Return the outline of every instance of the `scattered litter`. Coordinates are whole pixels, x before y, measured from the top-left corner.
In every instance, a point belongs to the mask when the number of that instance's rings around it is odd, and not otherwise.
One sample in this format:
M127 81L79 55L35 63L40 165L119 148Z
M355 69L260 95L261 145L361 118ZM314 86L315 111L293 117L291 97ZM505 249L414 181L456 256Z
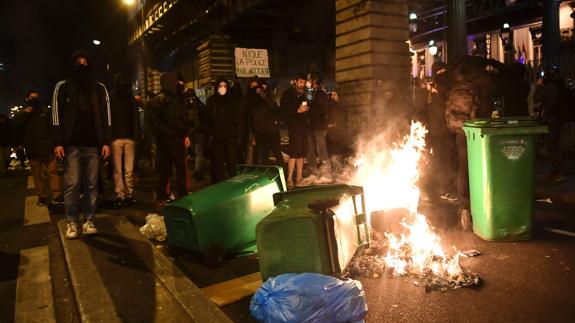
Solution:
M551 198L548 198L544 199L539 199L535 200L538 202L542 202L546 203L553 204L553 200L552 202Z
M465 257L475 257L481 255L481 251L480 253L479 251L474 249L469 249L471 250L462 251L460 254Z
M151 213L146 216L146 224L140 228L140 232L149 239L154 239L157 241L162 242L166 240L167 234L164 220L163 216L157 214Z
M575 237L575 233L573 232L562 230L561 229L545 228L546 231L552 232L558 234L564 235L572 237Z

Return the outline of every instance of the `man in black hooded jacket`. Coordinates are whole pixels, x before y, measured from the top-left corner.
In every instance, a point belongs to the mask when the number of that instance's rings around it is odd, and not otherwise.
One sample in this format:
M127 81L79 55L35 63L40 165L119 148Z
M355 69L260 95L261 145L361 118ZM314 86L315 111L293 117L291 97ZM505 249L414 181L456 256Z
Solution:
M191 144L188 134L188 128L186 124L187 118L187 110L185 105L184 90L185 90L183 77L176 72L163 73L160 78L161 92L152 99L149 108L149 116L158 147L158 159L160 174L156 197L158 206L162 206L169 202L167 186L172 172L172 167L176 168L177 198L182 197L188 194L186 183L187 175L186 166L186 150Z
M110 152L109 147L111 122L109 100L107 89L103 84L95 81L92 76L92 62L88 54L84 51L77 51L72 55L71 60L72 69L71 78L57 83L54 90L52 105L52 137L55 156L64 161L65 183L64 198L67 223L66 238L71 239L78 237L78 227L80 207L80 188L83 187L84 198L83 211L86 220L82 226L83 234L88 235L98 233L93 222L96 213L98 193L97 188L99 163L100 157L106 159Z

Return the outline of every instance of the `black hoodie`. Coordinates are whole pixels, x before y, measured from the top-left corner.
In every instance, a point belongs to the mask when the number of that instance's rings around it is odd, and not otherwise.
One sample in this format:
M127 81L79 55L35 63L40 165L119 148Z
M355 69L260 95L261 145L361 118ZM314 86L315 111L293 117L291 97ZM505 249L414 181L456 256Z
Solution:
M209 120L208 125L208 132L216 139L222 139L237 138L239 143L243 138L243 133L245 122L243 107L236 101L241 99L232 94L228 83L226 79L222 78L216 82L216 91L207 101L206 106ZM220 95L217 91L220 82L225 82L228 86L227 91L225 95Z
M112 125L112 139L125 138L134 138L137 136L138 114L138 107L130 89L130 83L123 73L117 73L114 79L113 90L110 97L111 113L113 122Z
M188 133L188 128L186 124L187 116L187 112L182 92L183 88L179 85L178 80L183 78L176 72L168 72L163 74L160 78L161 91L150 103L148 116L150 119L153 131L156 135L165 136L175 136L183 139Z
M91 108L91 116L94 122L90 126L94 131L95 145L99 146L108 145L111 138L111 116L108 93L106 87L101 83L94 81L91 76L91 70L92 62L88 54L83 51L77 51L72 56L70 61L71 71L71 78L57 83L54 90L52 102L52 142L53 146L66 146L70 145L72 140L77 140L73 134L78 131L78 114L80 97L89 98L88 106ZM75 62L80 57L87 59L88 65L83 78L75 72Z

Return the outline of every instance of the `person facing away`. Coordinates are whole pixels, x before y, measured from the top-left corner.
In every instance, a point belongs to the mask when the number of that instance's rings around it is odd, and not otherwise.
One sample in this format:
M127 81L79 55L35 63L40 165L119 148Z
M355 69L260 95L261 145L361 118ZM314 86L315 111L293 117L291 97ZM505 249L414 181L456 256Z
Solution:
M51 129L51 114L48 108L40 105L39 95L37 91L31 90L26 94L25 108L15 115L15 122L21 130L22 136L22 143L30 162L31 171L38 199L37 205L47 205L50 198L50 203L55 204L60 204L64 202L60 181L57 171L57 160L52 151L52 144L50 139Z
M168 72L161 75L160 79L161 91L151 101L149 107L149 116L157 144L158 163L160 175L156 192L157 203L160 208L171 201L168 195L168 187L173 167L176 171L177 197L180 198L188 194L186 182L187 177L186 162L186 150L191 144L188 134L188 128L186 123L187 117L187 113L184 96L184 79L178 72Z
M128 77L123 73L117 73L114 78L113 89L110 96L111 116L114 121L112 124L112 135L111 150L114 170L113 175L115 187L115 202L116 207L121 207L125 205L132 205L136 202L133 195L134 189L134 167L136 146L135 142L137 135L139 120L138 107L132 94Z
M327 149L326 139L328 126L328 111L329 99L325 91L322 90L318 74L313 74L311 78L311 87L313 92L313 96L310 104L310 109L308 113L309 121L308 152L307 150L308 163L312 178L314 176L319 177L317 183L326 183L331 182L331 168L329 155ZM318 166L317 156L320 160L320 166L318 170Z
M525 79L526 70L525 65L518 63L514 63L509 67L508 88L504 95L504 102L505 116L510 117L525 116L529 115L528 103L527 101L531 88L530 84Z
M307 114L309 110L309 103L305 93L305 88L307 77L305 74L301 74L296 77L293 85L284 91L281 97L280 104L280 110L284 116L284 120L287 124L289 139L289 155L288 166L287 183L289 187L294 187L293 174L295 168L296 170L296 178L295 183L299 185L303 178L303 169L304 159L307 153L308 135L308 121Z
M224 78L219 78L216 83L216 92L208 98L206 105L208 120L208 132L211 139L210 150L211 148L211 173L212 183L217 183L231 177L236 176L236 167L238 163L238 147L244 144L243 128L244 126L244 114L236 101L240 98L231 94L229 90L229 82Z
M82 225L82 234L87 235L94 234L98 232L94 224L98 194L98 173L100 158L107 159L110 153L109 144L111 137L111 116L108 93L106 87L101 83L94 81L92 74L92 61L86 51L75 51L71 58L71 75L69 79L58 82L54 88L52 107L52 137L55 156L64 162L64 196L65 212L67 221L66 238L73 239L78 237L78 225L80 212L84 213L85 221ZM84 195L84 204L80 199L80 193ZM83 192L79 192L82 186Z
M257 79L253 79L249 84L246 97L246 109L248 113L248 123L250 136L255 140L255 163L265 164L269 164L269 152L271 150L276 160L276 165L283 165L283 158L281 152L281 147L279 131L279 110L276 104L266 97L266 93L262 88Z

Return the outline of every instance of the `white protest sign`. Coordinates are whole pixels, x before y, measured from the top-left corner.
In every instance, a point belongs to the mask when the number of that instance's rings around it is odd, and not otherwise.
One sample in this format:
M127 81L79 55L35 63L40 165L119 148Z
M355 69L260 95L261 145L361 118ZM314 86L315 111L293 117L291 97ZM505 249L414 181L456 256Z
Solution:
M268 55L267 49L236 48L235 49L235 65L236 75L239 77L251 77L256 76L264 78L270 78Z

